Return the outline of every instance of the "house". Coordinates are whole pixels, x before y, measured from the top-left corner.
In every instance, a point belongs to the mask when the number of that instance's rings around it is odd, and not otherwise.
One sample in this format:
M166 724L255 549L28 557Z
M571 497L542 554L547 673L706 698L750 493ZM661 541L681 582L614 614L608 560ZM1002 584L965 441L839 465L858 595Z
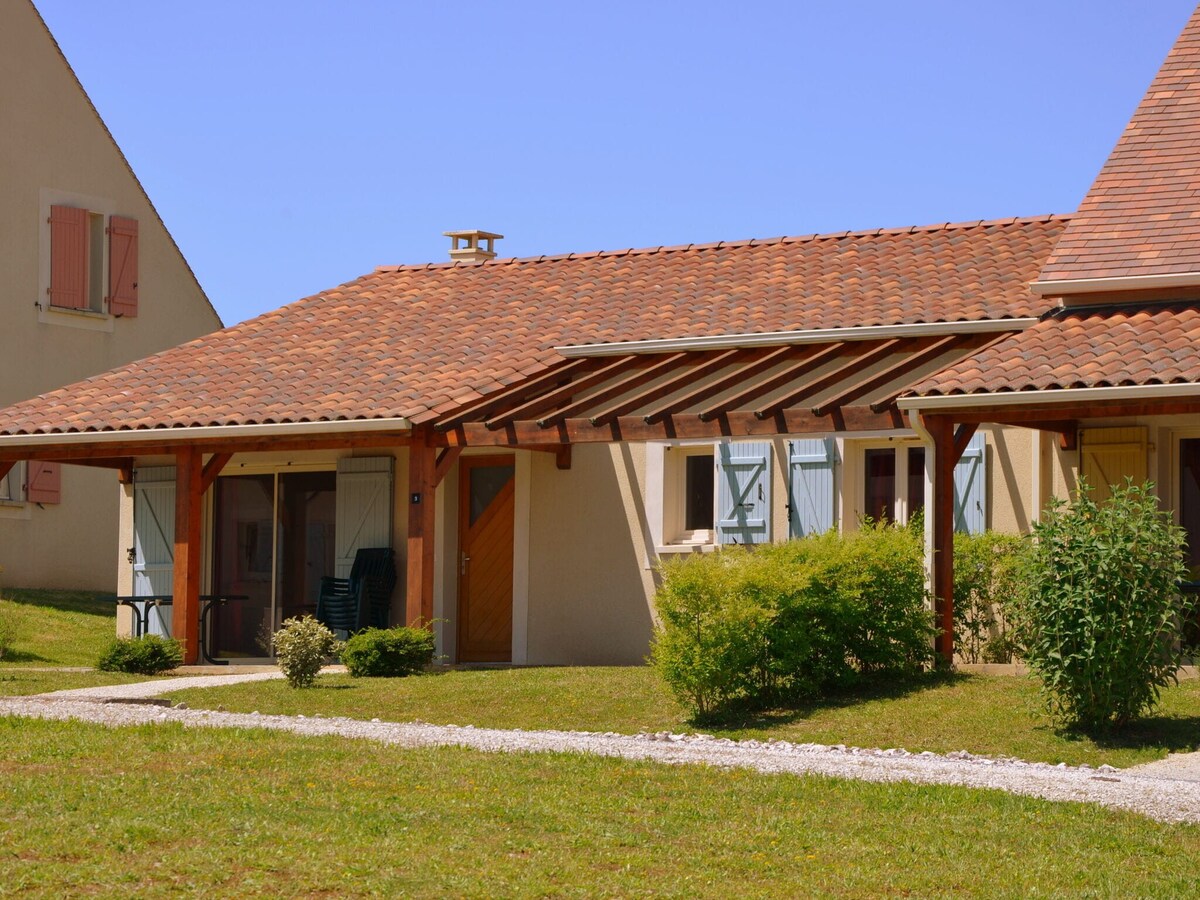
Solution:
M0 404L6 405L75 382L221 327L221 322L129 166L31 2L18 0L0 5L0 235L0 307L5 337L0 365ZM6 584L45 587L113 588L116 581L112 560L117 544L119 498L110 473L87 467L62 467L55 462L32 461L12 467L0 479L0 560Z
M456 662L635 663L648 650L656 563L662 556L855 526L863 516L902 520L924 505L942 654L953 656L952 537L955 529L1025 530L1051 495L1065 493L1081 470L1104 485L1124 474L1179 472L1200 402L1189 329L1199 327L1200 268L1191 260L1193 153L1200 129L1199 13L1190 24L1078 215L518 259L495 259L495 232L453 232L452 262L386 268L211 335L0 412L0 458L106 466L122 474L121 526L134 558L119 557L123 595L171 595L171 628L194 660L202 642L226 656L258 656L263 635L284 618L312 609L319 576L347 572L358 548L394 547L404 566L391 620L435 622L440 650ZM202 596L248 598L214 607L201 628Z

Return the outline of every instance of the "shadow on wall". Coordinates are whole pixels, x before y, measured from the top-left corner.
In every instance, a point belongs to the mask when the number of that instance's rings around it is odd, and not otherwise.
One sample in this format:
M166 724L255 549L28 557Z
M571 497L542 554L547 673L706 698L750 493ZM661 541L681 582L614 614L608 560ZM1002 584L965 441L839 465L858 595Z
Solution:
M651 602L647 594L654 589L652 575L644 568L646 523L634 452L628 445L576 445L571 470L556 470L552 455L534 454L531 483L528 659L533 664L642 664L648 651L652 628Z

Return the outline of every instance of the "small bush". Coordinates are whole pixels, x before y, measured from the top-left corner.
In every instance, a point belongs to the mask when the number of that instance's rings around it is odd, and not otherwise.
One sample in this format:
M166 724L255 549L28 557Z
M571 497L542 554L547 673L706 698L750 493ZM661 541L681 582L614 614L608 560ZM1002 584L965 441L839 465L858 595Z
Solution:
M954 621L957 652L965 663L992 662L1011 662L1012 646L1008 633L1009 623L1020 584L1020 571L1029 542L1027 538L988 531L977 535L956 534L954 538Z
M423 627L395 627L388 629L371 628L354 635L347 640L341 654L341 660L346 665L350 675L356 677L402 677L420 672L433 659L435 647L433 632Z
M1179 637L1184 606L1177 585L1186 572L1183 559L1184 533L1159 506L1152 484L1128 485L1114 488L1108 503L1096 504L1084 484L1071 507L1055 500L1034 529L1034 542L1025 571L1018 621L1019 650L1041 682L1044 697L1052 715L1063 725L1101 731L1119 729L1157 704L1160 689L1173 681L1182 661Z
M175 668L182 663L183 657L181 645L177 640L151 634L133 638L115 638L102 653L95 667L101 671L120 672L147 675L155 675Z
M294 688L310 687L320 670L327 660L339 651L340 643L329 629L310 615L285 620L281 628L273 636L272 641L279 666L289 684Z
M891 526L869 524L845 537L833 533L747 550L739 547L668 562L662 567L662 585L655 600L659 617L650 660L673 691L697 716L706 717L738 705L757 707L797 703L852 684L869 674L913 672L931 658L932 621L926 605L921 542L912 531Z

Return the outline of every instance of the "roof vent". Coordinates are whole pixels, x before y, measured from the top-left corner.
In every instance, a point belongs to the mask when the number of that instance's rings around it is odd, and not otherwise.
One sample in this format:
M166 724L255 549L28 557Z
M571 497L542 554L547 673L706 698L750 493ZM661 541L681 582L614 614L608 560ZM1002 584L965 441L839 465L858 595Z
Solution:
M452 246L449 252L450 258L456 261L481 262L496 258L494 242L504 237L503 235L480 230L444 231L444 235L452 238Z

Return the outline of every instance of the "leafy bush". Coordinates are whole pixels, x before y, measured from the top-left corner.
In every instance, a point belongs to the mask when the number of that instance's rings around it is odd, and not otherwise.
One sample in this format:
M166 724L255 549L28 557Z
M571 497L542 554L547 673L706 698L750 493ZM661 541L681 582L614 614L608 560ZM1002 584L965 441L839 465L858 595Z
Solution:
M350 675L356 677L401 677L419 672L432 661L435 649L434 636L430 630L420 627L396 627L388 629L371 628L352 636L345 644L341 654L341 661L346 665Z
M279 667L290 685L296 689L311 686L320 670L327 660L339 651L340 643L329 629L310 615L285 620L281 628L273 636L272 640Z
M1019 608L1018 635L1022 655L1040 680L1050 713L1064 725L1093 730L1119 729L1157 704L1160 689L1173 681L1182 659L1178 640L1184 607L1177 584L1186 575L1183 559L1184 533L1159 506L1151 482L1141 486L1114 487L1110 501L1098 505L1083 484L1073 506L1055 500L1034 530L1034 542L1024 575L1025 585Z
M932 623L926 604L921 542L912 531L885 525L868 525L846 537L832 533L748 550L739 547L668 562L662 567L662 584L656 599L659 618L650 659L675 694L702 718L738 705L757 707L804 701L827 691L851 685L867 674L914 672L930 659Z
M1008 634L1010 617L1020 584L1020 570L1029 543L1027 538L988 531L977 535L956 534L954 538L954 616L956 648L965 663L1011 662L1012 644Z
M175 668L182 663L183 655L180 643L175 639L150 634L134 638L115 638L102 653L95 667L101 671L120 672L147 675L155 675Z

